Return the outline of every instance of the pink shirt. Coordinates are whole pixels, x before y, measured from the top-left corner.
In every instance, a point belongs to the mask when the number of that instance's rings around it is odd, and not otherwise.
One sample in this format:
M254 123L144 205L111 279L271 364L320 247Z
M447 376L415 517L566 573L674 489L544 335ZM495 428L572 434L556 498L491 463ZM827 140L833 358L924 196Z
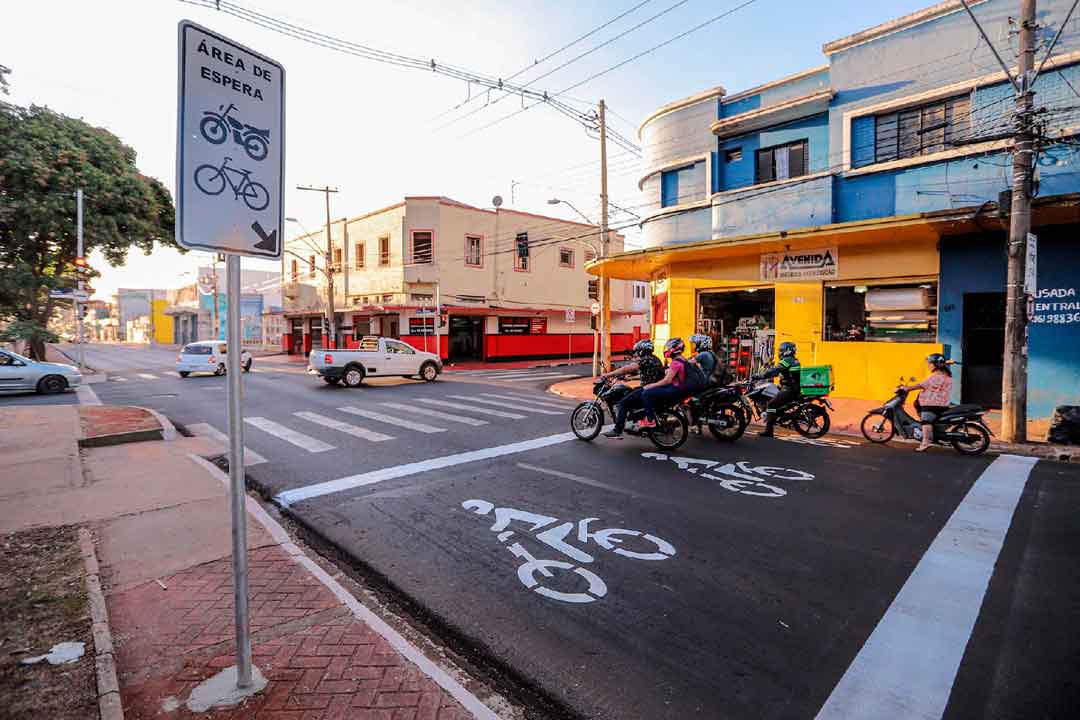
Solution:
M934 372L922 382L923 387L919 396L919 403L924 406L935 407L946 407L950 404L951 391L953 383L952 377L942 372Z

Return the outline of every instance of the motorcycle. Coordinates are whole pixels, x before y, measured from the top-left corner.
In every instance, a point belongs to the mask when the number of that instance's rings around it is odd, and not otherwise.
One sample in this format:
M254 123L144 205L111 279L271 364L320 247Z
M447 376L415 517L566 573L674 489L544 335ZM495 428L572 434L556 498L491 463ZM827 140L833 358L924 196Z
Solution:
M593 384L594 399L581 402L571 413L571 429L580 440L591 441L598 436L606 422L604 406L614 418L616 411L615 406L633 391L630 387L622 383L617 384L606 378L601 378ZM685 414L679 406L656 410L656 427L639 428L636 423L644 418L644 411L641 407L629 412L624 432L630 435L647 438L660 449L673 450L682 446L689 436L689 424Z
M736 384L711 388L684 401L684 405L687 409L691 426L696 426L700 435L703 424L708 426L714 438L722 442L735 442L743 435L749 422L749 418L740 398L740 389Z
M983 453L989 446L991 432L982 417L987 411L979 405L962 404L949 407L933 422L933 443L943 445L950 445L959 453L974 456ZM870 410L863 419L861 425L862 434L872 443L885 444L897 434L906 439L922 440L921 421L908 413L904 407L909 392L904 389L902 377L900 383L894 392L894 396L882 406Z
M269 129L262 129L243 123L235 118L231 114L237 107L233 104L226 106L219 106L219 113L208 110L203 112L205 116L200 123L200 132L206 140L213 144L221 144L227 139L231 130L235 143L243 147L245 151L252 160L259 161L265 159L268 153L269 135Z
M831 419L828 411L834 410L831 403L826 396L807 397L801 396L790 403L778 409L776 421L777 425L791 429L806 438L819 438L827 433L831 425ZM768 403L780 393L779 388L769 380L751 378L735 385L741 389L743 407L748 419L762 419L766 412Z

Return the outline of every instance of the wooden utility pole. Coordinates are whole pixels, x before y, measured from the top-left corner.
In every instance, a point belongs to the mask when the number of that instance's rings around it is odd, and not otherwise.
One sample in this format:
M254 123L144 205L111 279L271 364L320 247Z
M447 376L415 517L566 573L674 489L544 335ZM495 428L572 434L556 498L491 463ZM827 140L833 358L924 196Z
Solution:
M602 98L599 102L599 128L601 175L601 214L600 221L602 246L601 244L602 257L607 258L610 253L610 241L608 227L608 207L606 129L605 102ZM611 323L610 280L604 268L601 272L600 292L601 313L600 317L601 351L602 362L607 371L612 370L611 349Z
M325 261L327 272L327 302L329 319L328 328L329 338L324 338L324 348L336 348L337 333L336 328L336 321L333 250L331 235L330 200L330 193L338 193L338 189L329 186L319 187L297 186L297 190L324 192L326 212L326 257Z
M1031 194L1034 147L1033 108L1034 48L1036 25L1036 0L1021 0L1019 40L1019 65L1017 97L1015 103L1015 129L1011 207L1007 259L1005 338L1002 392L1002 438L1007 442L1025 442L1027 418L1027 325L1025 285L1025 264L1031 221Z

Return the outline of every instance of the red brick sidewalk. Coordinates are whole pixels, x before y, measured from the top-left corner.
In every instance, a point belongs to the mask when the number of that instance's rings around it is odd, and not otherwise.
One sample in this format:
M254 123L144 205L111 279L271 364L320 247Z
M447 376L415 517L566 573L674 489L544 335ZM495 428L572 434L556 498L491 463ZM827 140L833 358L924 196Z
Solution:
M330 591L277 545L249 551L250 601L254 663L269 681L267 689L238 706L206 713L193 713L182 705L194 686L235 662L231 564L228 559L203 564L160 580L165 588L154 581L108 595L109 612L117 648L117 662L125 717L131 719L204 717L255 720L462 720L470 715L440 687L409 663L382 638L356 617Z

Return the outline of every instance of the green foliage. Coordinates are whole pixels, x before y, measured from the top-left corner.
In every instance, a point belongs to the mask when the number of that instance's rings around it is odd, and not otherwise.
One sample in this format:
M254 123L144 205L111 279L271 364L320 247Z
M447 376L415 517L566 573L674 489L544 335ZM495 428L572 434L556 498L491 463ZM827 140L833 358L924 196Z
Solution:
M0 341L6 342L27 341L34 348L40 348L46 343L59 341L58 335L32 320L16 320L0 330ZM38 357L44 357L43 353Z

